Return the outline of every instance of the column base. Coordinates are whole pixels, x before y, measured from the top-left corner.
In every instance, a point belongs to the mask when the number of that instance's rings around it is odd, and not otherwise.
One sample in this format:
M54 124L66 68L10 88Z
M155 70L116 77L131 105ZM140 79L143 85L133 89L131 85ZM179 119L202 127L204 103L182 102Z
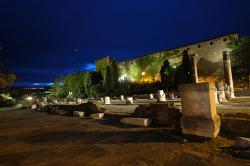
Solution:
M210 138L214 138L219 134L221 123L220 116L216 115L212 118L208 118L190 117L182 117L181 122L182 133L187 134L193 135L206 137Z

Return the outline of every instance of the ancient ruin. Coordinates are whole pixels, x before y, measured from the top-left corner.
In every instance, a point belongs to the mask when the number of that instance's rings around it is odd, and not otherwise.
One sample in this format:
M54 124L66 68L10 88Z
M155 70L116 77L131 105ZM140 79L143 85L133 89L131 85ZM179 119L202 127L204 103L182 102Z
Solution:
M182 132L185 134L189 134L213 138L217 136L219 132L221 123L220 118L217 113L216 106L215 96L214 93L215 89L215 85L211 83L200 83L198 84L184 84L179 86L180 94L181 94L182 110L182 115L181 124Z

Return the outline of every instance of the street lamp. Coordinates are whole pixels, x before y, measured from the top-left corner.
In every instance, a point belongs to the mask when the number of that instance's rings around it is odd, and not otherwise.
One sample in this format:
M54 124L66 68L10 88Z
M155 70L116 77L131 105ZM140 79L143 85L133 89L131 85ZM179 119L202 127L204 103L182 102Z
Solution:
M144 81L144 77L146 74L147 73L143 71L141 74L143 79L143 83Z

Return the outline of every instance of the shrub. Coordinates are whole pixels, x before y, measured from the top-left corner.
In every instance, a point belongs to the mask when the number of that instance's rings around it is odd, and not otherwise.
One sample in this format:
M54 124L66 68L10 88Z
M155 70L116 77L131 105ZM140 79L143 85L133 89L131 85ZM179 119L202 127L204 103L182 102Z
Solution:
M17 104L17 101L14 99L8 94L0 94L0 107L9 107L13 106Z

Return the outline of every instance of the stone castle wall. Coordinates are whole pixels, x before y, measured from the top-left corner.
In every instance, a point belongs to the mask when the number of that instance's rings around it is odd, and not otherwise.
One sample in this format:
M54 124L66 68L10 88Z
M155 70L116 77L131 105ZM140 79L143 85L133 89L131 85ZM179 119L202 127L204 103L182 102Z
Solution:
M182 59L182 52L187 49L189 49L189 54L197 54L198 70L199 76L223 76L224 72L223 71L223 54L222 56L223 51L229 51L231 50L227 47L227 43L234 38L234 39L238 39L238 34L236 33L226 35L222 36L208 40L196 43L173 49L163 51L136 58L131 60L119 62L119 66L122 71L122 77L131 81L145 81L150 82L159 80L159 72L162 65L165 60L168 59L171 65L175 67L181 63ZM142 72L148 73L144 76L140 76ZM101 67L98 66L98 61L96 61L97 69ZM101 59L102 61L105 59Z

